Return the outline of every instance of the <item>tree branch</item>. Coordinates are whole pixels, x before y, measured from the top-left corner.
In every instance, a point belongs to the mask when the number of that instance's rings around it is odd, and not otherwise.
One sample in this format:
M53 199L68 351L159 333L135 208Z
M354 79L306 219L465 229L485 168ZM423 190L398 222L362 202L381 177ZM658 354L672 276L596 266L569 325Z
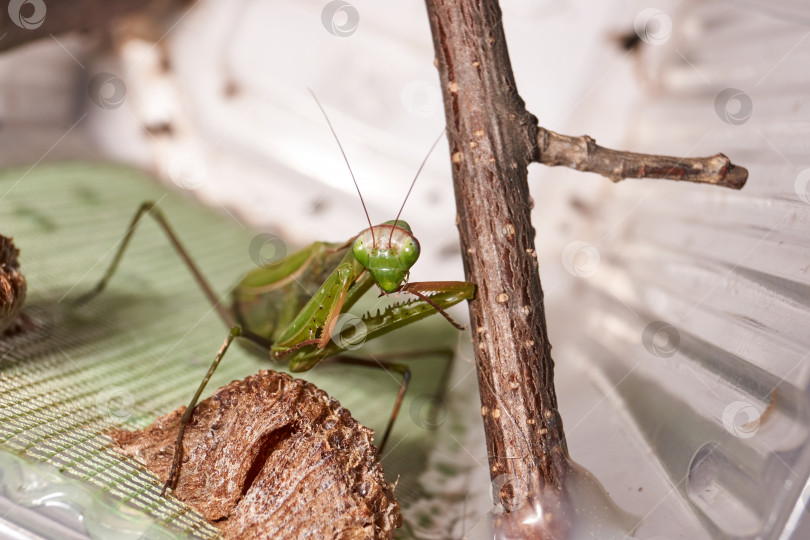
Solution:
M426 0L444 100L458 216L458 225L467 279L477 285L476 297L470 305L479 387L491 475L496 492L504 508L511 510L526 503L534 508L543 492L561 492L567 470L567 451L553 385L553 364L550 353L534 240L536 232L531 225L527 167L537 153L537 119L528 112L516 90L497 2L482 0ZM557 530L552 521L561 514L549 513L547 527Z
M579 170L597 173L616 182L626 178L656 178L712 184L733 189L741 189L745 184L748 177L747 169L732 164L728 157L723 154L702 158L684 158L619 151L605 148L596 144L595 140L586 135L577 137L562 135L540 127L537 136L538 154L533 161L551 166L565 166Z
M589 137L568 137L540 128L516 90L497 0L426 0L444 101L457 209L457 223L467 279L477 285L476 298L469 303L475 355L491 478L503 508L514 515L534 510L531 520L501 517L499 534L517 538L565 538L573 515L564 483L569 470L567 449L553 383L553 370L534 241L535 233L530 220L531 205L527 180L527 166L532 162L567 166L604 175L616 181L626 177L653 177L707 183L739 189L744 185L748 171L732 164L723 154L701 159L665 157L615 151L600 147Z

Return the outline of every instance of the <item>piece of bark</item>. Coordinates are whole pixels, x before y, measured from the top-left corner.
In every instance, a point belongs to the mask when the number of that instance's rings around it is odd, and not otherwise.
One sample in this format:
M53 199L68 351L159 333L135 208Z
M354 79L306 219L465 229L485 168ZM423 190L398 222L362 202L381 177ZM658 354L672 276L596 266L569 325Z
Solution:
M198 405L184 436L184 455L174 493L221 529L226 538L323 538L362 539L391 538L395 529L401 525L399 506L393 495L393 486L386 481L371 440L373 431L358 424L338 402L310 383L282 373L264 370L241 381L232 382ZM164 482L168 479L180 419L186 408L181 407L140 431L115 430L111 435L124 453L141 461Z
M19 251L13 243L13 239L0 235L0 335L14 333L21 328L21 311L25 300L27 287L25 278L19 269Z

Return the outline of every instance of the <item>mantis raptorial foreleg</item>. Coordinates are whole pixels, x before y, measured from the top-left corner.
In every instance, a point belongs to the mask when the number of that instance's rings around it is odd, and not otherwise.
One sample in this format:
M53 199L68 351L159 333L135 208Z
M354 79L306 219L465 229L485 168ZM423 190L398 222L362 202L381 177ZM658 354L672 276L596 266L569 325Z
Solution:
M442 282L435 281L431 282L423 282L407 283L399 288L397 292L406 292L414 295L432 306L455 327L460 330L465 330L464 326L458 323L442 308L430 299L424 292L430 292L456 284L459 282Z

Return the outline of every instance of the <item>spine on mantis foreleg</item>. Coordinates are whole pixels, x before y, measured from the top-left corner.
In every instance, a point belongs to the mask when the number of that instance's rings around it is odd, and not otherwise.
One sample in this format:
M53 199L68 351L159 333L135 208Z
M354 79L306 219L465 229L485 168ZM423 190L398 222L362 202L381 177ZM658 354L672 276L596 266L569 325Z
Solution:
M437 313L436 308L423 300L416 299L390 305L383 312L376 314L366 314L362 319L366 326L366 339L372 339L388 332ZM438 282L435 290L427 294L431 301L441 308L446 309L464 300L472 299L476 288L472 283L464 282Z
M355 328L352 330L361 332L350 340L354 343L360 341L364 342L437 313L436 307L420 299L416 299L396 303L374 313L367 313L362 317L363 327L359 329ZM290 369L294 372L307 371L323 359L340 354L343 350L338 343L346 343L343 339L331 340L323 349L317 349L314 344L293 351L282 357L289 361ZM446 309L464 300L470 299L474 296L475 286L467 282L437 282L434 289L426 293L431 301L442 309Z

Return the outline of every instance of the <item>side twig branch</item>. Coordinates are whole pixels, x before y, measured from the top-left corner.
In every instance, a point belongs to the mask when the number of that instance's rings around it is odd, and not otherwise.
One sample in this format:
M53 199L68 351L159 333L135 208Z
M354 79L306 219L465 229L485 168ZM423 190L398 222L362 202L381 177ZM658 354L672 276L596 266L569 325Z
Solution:
M540 127L537 136L538 154L533 161L551 166L566 166L578 170L597 173L608 178L614 182L627 178L653 178L704 183L735 189L743 188L748 177L747 169L734 165L722 152L711 157L697 158L683 158L612 150L598 145L595 140L586 135L575 137L559 134Z

